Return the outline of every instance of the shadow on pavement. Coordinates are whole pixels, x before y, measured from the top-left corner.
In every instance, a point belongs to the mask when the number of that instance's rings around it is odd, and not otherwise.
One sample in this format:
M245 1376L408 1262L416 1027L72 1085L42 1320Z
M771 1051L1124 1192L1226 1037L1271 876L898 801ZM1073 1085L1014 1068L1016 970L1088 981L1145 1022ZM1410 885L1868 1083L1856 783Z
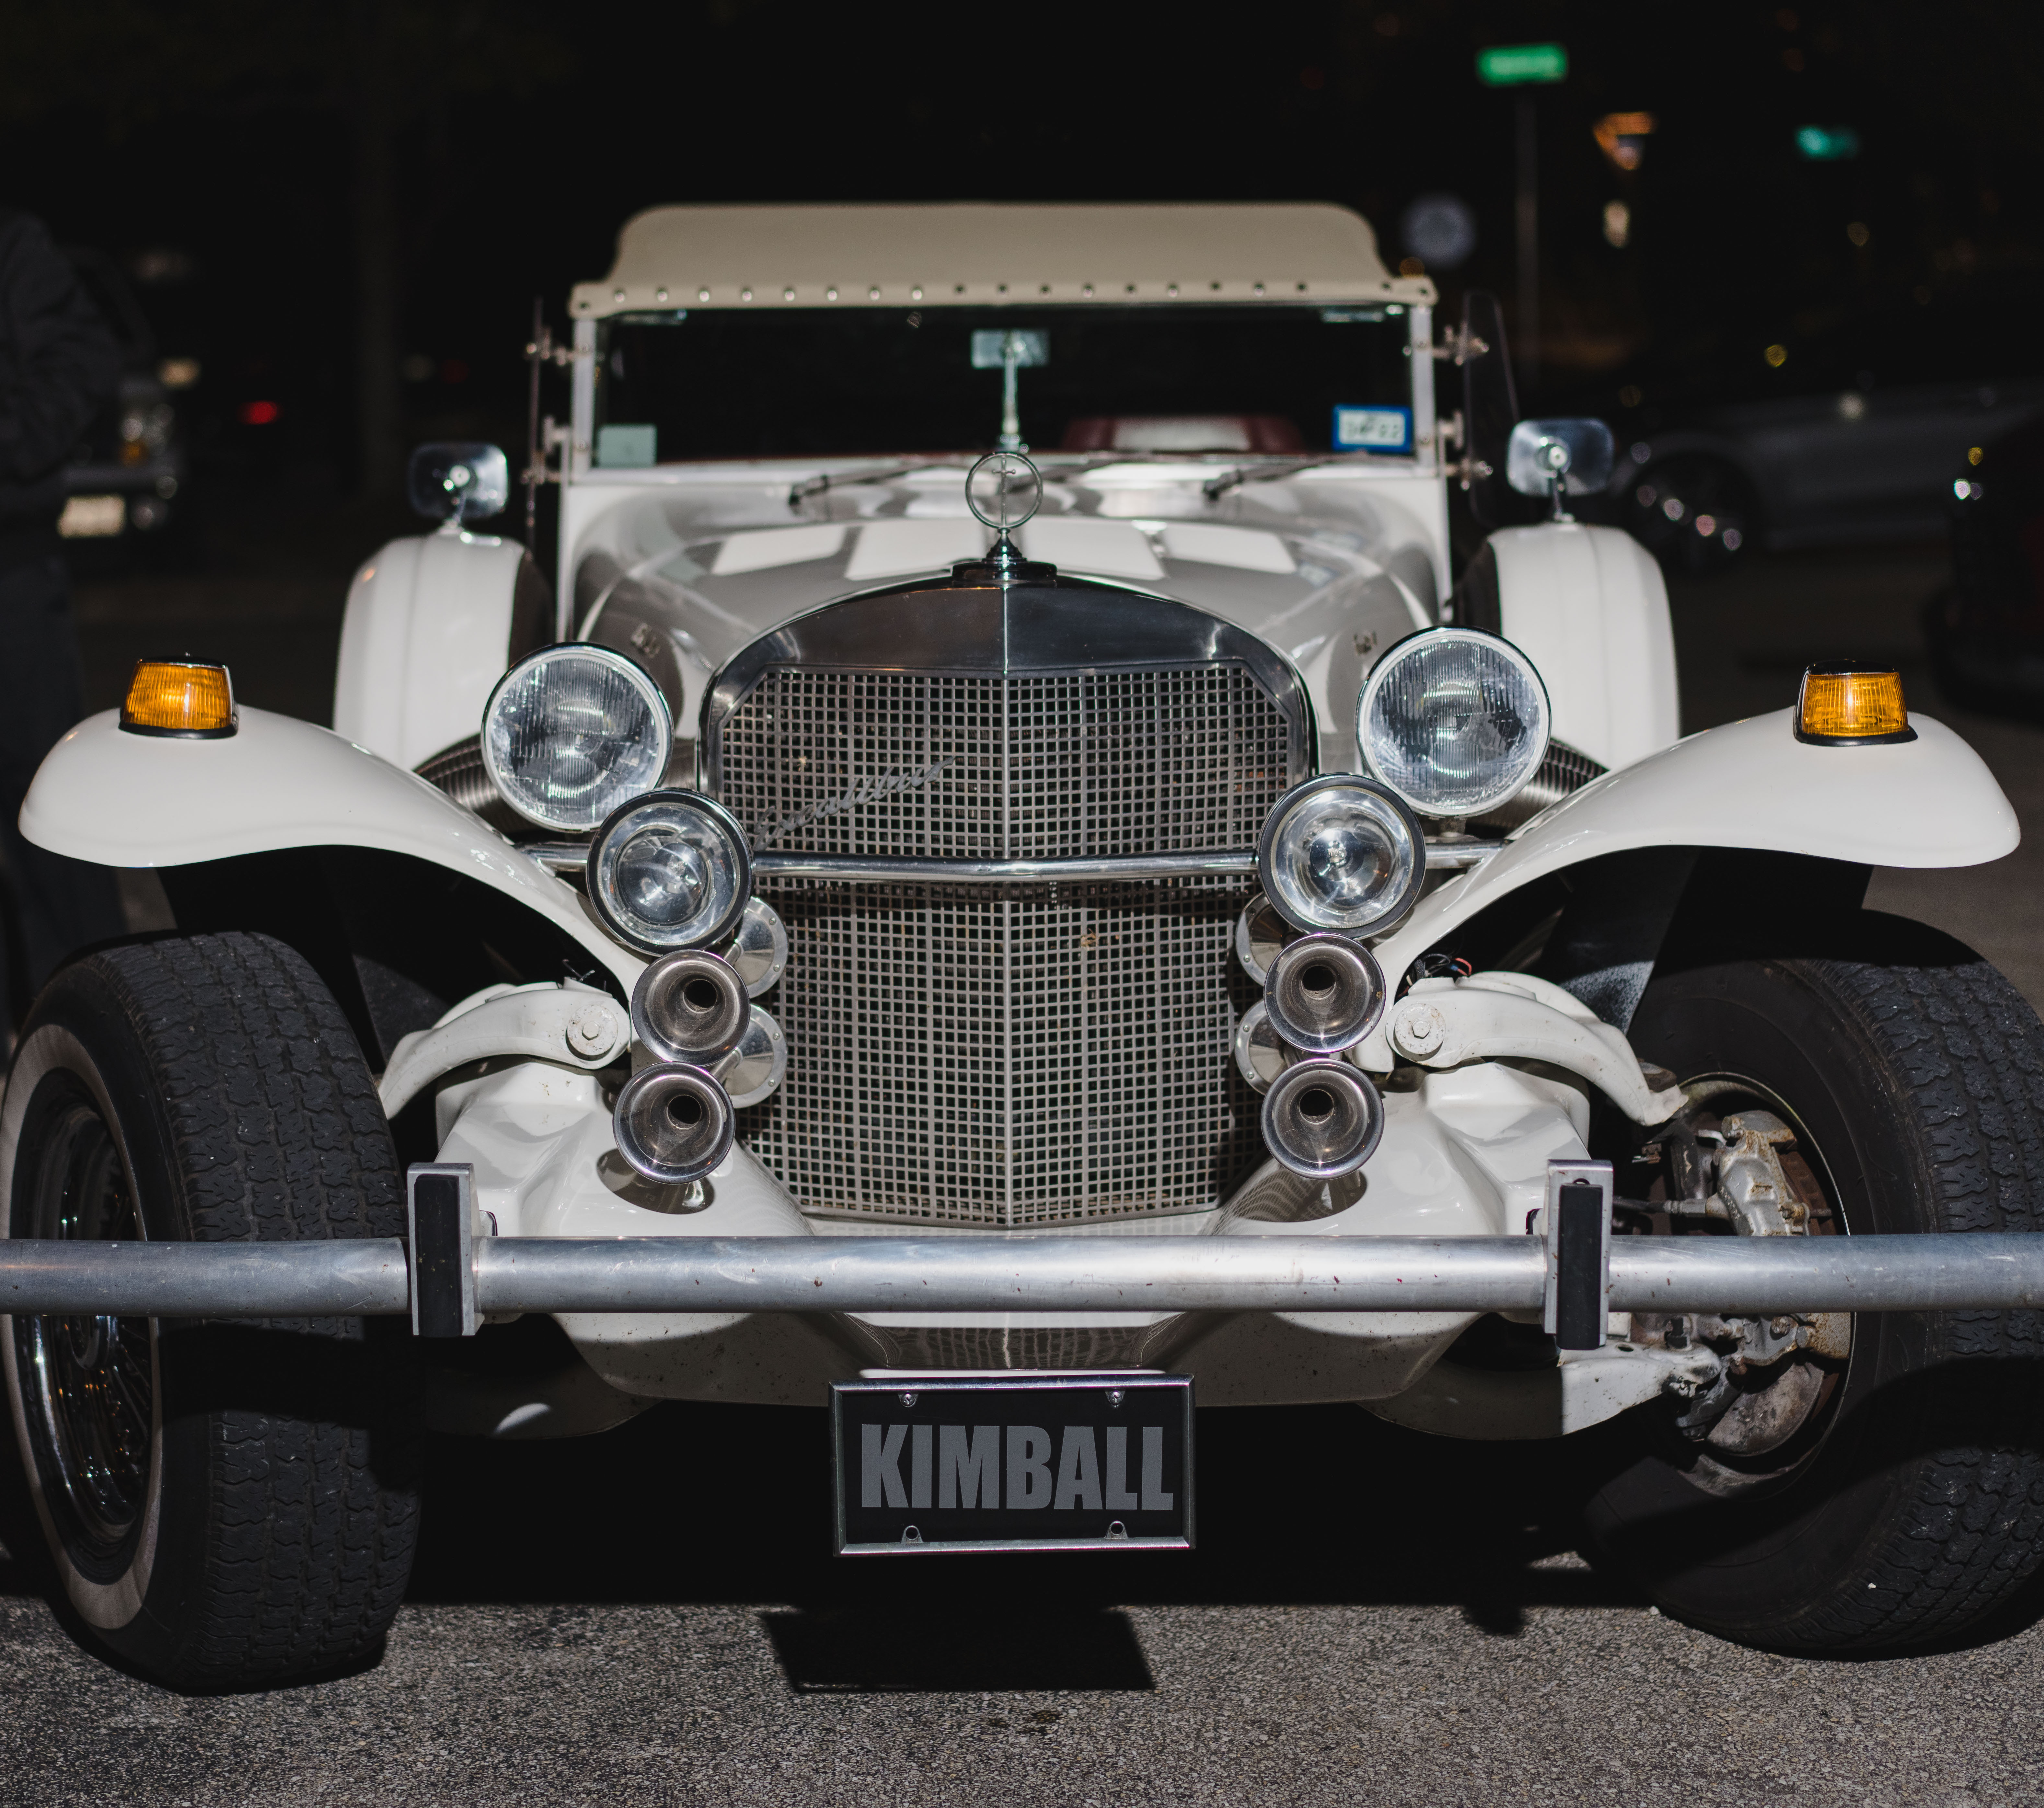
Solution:
M597 1438L555 1443L442 1442L429 1457L425 1534L410 1596L415 1602L787 1602L797 1610L767 1618L778 1649L797 1687L1012 1687L959 1679L1042 1661L1065 1675L1137 1678L1058 1686L1147 1687L1132 1633L1107 1607L1116 1603L1453 1604L1478 1629L1516 1634L1529 1606L1613 1604L1639 1597L1587 1567L1531 1567L1573 1549L1578 1509L1597 1467L1588 1434L1570 1446L1453 1445L1389 1427L1351 1406L1201 1412L1197 1428L1197 1549L1190 1553L1147 1551L836 1558L829 1553L829 1440L823 1411L674 1403Z
M1155 1686L1135 1629L1124 1612L1054 1604L1032 1609L1005 1603L999 1611L955 1595L947 1602L920 1600L905 1610L878 1616L858 1606L775 1610L761 1617L790 1687L798 1693L1020 1692L1066 1689L1090 1691L1143 1691Z

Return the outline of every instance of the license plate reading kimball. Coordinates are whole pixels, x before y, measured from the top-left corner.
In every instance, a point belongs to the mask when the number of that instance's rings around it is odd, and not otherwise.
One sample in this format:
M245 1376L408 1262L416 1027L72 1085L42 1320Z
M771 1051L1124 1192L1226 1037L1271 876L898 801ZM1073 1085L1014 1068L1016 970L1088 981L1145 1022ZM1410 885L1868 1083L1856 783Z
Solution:
M832 1389L836 1544L839 1554L1004 1549L1190 1549L1193 1541L1192 1388L1190 1377L1089 1373L970 1380L908 1376L836 1384Z

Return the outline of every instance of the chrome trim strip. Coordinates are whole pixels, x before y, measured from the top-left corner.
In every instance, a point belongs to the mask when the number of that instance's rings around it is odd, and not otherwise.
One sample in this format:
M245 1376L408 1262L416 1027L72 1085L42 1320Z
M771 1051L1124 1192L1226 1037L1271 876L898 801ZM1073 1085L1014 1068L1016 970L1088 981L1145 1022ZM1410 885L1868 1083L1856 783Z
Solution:
M755 877L867 883L1126 882L1255 873L1257 862L1254 849L1047 861L951 862L910 858L855 858L766 852L753 856ZM1425 860L1428 870L1462 870L1480 866L1501 850L1502 842L1427 845ZM574 842L527 844L520 850L558 877L583 872L589 847Z
M769 852L754 855L755 874L762 878L825 880L865 883L918 882L978 883L1144 881L1194 877L1254 874L1256 859L1251 850L1219 850L1206 853L1162 854L1051 860L952 861L872 857L840 857Z

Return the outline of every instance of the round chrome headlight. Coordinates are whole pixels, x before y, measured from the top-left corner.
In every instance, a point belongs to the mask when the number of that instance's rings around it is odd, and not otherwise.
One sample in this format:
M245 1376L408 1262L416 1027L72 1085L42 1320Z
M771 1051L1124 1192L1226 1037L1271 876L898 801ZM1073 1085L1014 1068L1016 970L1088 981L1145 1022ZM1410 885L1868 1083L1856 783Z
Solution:
M1424 842L1420 826L1406 805L1386 787L1370 779L1335 773L1307 781L1281 799L1266 821L1258 846L1258 871L1263 890L1283 919L1302 931L1330 930L1352 935L1388 930L1416 903L1425 876Z
M1534 776L1546 750L1551 717L1545 686L1530 661L1515 647L1494 635L1466 628L1443 628L1421 631L1394 646L1378 661L1362 690L1358 710L1358 743L1366 767L1420 814L1435 817L1478 817L1506 802Z
M651 790L664 777L672 747L672 727L667 704L653 681L633 662L606 647L574 643L547 647L518 662L501 679L485 708L481 738L482 755L490 777L512 808L539 826L573 833L590 831L628 800Z
M713 800L694 793L673 790L650 793L625 804L604 823L592 842L586 872L587 895L608 929L627 945L648 953L701 946L731 934L744 912L751 885L751 855L742 829L730 813Z

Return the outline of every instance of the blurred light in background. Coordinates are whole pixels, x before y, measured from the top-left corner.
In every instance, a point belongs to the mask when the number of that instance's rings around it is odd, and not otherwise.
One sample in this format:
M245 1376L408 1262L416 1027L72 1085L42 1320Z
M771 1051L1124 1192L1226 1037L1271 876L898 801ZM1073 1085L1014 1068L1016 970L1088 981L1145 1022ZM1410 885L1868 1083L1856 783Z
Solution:
M1869 242L1870 236L1869 229L1865 223L1855 221L1846 225L1846 233L1850 241L1856 247L1863 248Z
M1785 363L1788 355L1787 348L1783 344L1773 344L1765 347L1763 355L1765 362L1770 367L1780 368Z
M1860 136L1855 129L1842 126L1827 128L1810 125L1798 129L1794 137L1798 152L1805 160L1822 161L1847 160L1858 156L1861 146Z
M1629 207L1622 201L1613 200L1607 203L1603 210L1603 233L1607 242L1614 248L1623 248L1628 244L1631 221Z
M1400 221L1400 238L1407 251L1426 266L1438 271L1450 271L1460 267L1475 251L1477 240L1476 217L1473 209L1458 196L1443 192L1419 195L1405 208Z
M173 357L163 359L158 367L158 379L165 389L175 390L191 387L199 381L202 367L196 359L186 357Z
M272 424L279 417L279 405L273 401L258 400L244 403L239 411L239 419L244 425L260 426Z
M1629 171L1638 168L1643 159L1645 139L1656 130L1655 116L1647 111L1608 113L1597 121L1593 129L1595 138L1604 154L1617 168Z

